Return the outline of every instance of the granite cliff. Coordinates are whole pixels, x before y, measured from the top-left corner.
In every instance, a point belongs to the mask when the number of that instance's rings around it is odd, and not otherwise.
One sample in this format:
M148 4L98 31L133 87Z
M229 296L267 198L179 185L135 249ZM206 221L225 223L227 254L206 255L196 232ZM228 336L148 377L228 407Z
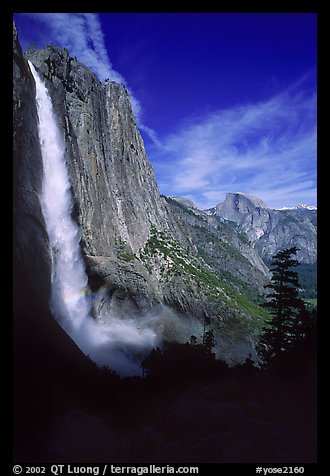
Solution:
M35 87L26 59L30 60L44 80L51 97L58 124L66 146L65 157L70 177L74 202L73 217L81 229L81 245L90 287L94 295L93 312L96 319L106 320L112 315L123 318L147 316L160 318L159 331L166 339L186 341L193 332L200 336L204 318L209 318L216 337L218 356L232 363L241 362L254 351L254 343L263 325L267 313L259 306L264 285L269 278L269 272L256 247L244 228L238 229L236 224L202 212L188 203L161 196L137 126L129 95L124 86L107 80L102 82L85 66L70 56L69 52L52 45L42 50L31 50L23 55L14 29L14 211L15 215L14 255L28 276L33 276L33 285L46 302L49 296L50 266L48 243L38 200L42 176L42 165L37 135L37 122L34 97Z
M23 266L27 274L33 276L37 270L38 292L48 300L50 291L50 263L48 238L45 227L39 199L41 191L43 168L37 128L37 114L35 100L35 84L27 63L24 58L18 41L17 32L14 25L13 44L13 156L13 236L14 258L18 265Z

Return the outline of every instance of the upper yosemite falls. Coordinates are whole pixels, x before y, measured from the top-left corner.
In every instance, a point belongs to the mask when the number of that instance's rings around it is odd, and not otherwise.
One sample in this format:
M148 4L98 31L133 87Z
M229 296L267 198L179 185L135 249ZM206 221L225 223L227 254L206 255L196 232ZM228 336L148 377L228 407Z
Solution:
M298 246L300 263L315 273L316 253L316 209L272 210L261 200L243 193L229 193L224 202L209 210L201 211L188 199L160 196L152 166L148 160L132 109L130 97L124 86L107 80L102 83L94 73L70 55L69 51L53 46L29 51L24 57L14 29L14 261L27 278L43 305L49 305L52 314L85 353L98 364L109 366L121 375L140 375L140 363L153 348L172 341L188 342L192 335L200 339L206 320L210 322L215 336L215 350L217 357L232 365L243 362L249 357L257 361L255 345L268 314L260 304L270 277L269 266L272 255L287 246ZM316 292L313 285L303 290L306 294Z

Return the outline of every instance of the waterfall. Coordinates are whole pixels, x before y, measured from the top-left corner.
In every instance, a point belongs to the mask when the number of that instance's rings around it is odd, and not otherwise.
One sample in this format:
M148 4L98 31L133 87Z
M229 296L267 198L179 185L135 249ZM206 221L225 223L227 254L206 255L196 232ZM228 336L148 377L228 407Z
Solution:
M60 134L49 93L42 79L30 61L28 61L36 86L36 101L39 124L38 131L44 171L40 201L49 241L52 264L50 309L53 315L85 354L89 355L97 364L109 366L121 375L138 375L141 371L139 363L157 342L156 333L149 326L149 318L142 319L138 322L132 318L121 320L112 316L108 324L97 321L91 317L92 295L88 287L88 281L80 249L80 229L71 217L73 202L69 176L65 159L65 144Z
M54 114L51 100L46 87L33 66L29 61L30 68L36 83L36 99L39 122L38 129L42 155L44 175L42 184L41 205L51 248L52 270L52 290L50 306L53 314L69 332L76 332L90 315L90 303L86 296L88 280L85 271L80 251L80 234L78 226L71 217L73 202L70 187L70 182L65 160L65 145L60 135Z

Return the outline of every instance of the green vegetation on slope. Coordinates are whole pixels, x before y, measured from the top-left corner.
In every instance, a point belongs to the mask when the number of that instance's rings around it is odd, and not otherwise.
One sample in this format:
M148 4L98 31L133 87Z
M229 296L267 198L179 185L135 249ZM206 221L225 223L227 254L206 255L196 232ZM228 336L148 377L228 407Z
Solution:
M210 266L205 262L201 253L196 257L188 256L178 242L163 232L158 232L155 226L151 226L151 235L144 248L140 253L140 258L148 269L157 261L159 269L160 281L170 283L174 278L179 276L186 288L192 296L200 297L205 296L217 311L218 322L223 336L223 322L227 322L226 328L231 330L231 336L256 335L261 329L269 317L268 312L252 300L251 292L247 286L228 272L223 271L222 276L213 272ZM236 252L235 248L231 247Z
M118 247L117 255L118 259L123 261L128 262L132 261L136 259L136 256L133 254L125 250L126 244L126 242L122 240L120 240Z

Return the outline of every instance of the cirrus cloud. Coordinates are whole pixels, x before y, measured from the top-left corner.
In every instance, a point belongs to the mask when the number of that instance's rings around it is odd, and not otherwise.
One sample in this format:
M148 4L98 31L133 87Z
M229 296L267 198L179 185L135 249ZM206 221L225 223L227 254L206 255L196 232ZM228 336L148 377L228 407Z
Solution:
M316 93L304 89L304 78L296 84L279 95L264 102L249 104L215 112L205 117L191 120L176 133L169 136L164 140L162 147L150 146L150 157L158 157L154 162L162 193L169 195L179 195L190 196L201 209L208 208L223 200L228 192L240 191L259 196L272 207L289 206L304 202L316 203Z
M140 129L144 131L152 141L158 142L156 132L143 123L142 117L143 113L142 107L140 101L135 97L134 93L127 84L126 80L119 72L114 69L110 60L100 20L99 15L95 13L21 13L29 19L34 30L34 34L38 39L40 43L44 45L52 43L66 49L82 63L89 67L98 77L102 81L106 79L125 85L130 95L132 106Z

